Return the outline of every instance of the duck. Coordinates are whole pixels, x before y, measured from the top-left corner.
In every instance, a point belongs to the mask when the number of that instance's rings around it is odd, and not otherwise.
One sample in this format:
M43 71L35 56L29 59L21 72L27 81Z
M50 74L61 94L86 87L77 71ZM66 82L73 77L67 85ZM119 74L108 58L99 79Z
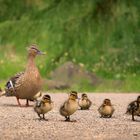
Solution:
M43 96L41 100L37 100L34 106L34 111L36 112L40 119L41 121L41 119L46 120L45 118L45 114L53 109L53 103L51 99L50 95L47 94Z
M32 100L35 95L42 89L43 81L40 74L38 69L35 63L35 59L37 55L41 55L44 54L44 53L40 51L37 47L37 45L33 44L28 48L28 52L27 63L26 68L24 72L20 72L11 77L7 82L5 86L5 89L0 96L4 96L2 95L9 96L15 96L17 100L18 105L21 107L22 107L21 103L20 103L19 99L26 99L26 107L29 106L29 100Z
M111 118L115 110L111 103L111 100L109 99L104 99L103 103L102 104L98 109L99 114L100 112L101 118Z
M77 103L78 96L76 91L71 91L68 98L60 107L59 111L61 115L65 117L65 121L69 121L68 122L70 121L70 116L76 112L78 108L78 101Z
M83 93L81 96L81 98L78 103L82 111L83 110L87 110L91 107L92 103L89 99L87 95L88 94Z
M140 96L138 96L136 100L131 102L129 105L128 105L126 114L131 114L132 116L132 121L135 121L135 116L140 116Z

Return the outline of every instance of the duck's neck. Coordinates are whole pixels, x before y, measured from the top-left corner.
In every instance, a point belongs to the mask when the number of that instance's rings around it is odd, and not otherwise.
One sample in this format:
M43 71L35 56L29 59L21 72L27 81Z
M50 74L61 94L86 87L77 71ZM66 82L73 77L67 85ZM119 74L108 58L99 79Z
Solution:
M76 99L71 97L69 97L69 101L70 100L76 101Z
M26 68L26 71L30 71L32 69L36 68L35 61L35 56L31 55L28 55L28 60Z

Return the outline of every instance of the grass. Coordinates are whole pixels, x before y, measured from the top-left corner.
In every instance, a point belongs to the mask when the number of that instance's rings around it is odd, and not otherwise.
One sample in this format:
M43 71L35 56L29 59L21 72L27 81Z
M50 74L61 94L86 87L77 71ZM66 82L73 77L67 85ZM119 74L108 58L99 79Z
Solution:
M0 79L4 81L17 72L24 70L26 62L26 47L33 43L39 44L41 50L49 52L47 55L36 60L42 75L45 78L49 77L49 73L59 66L68 61L71 61L79 65L81 65L87 70L94 73L106 81L97 87L92 87L86 82L81 81L82 84L73 86L74 89L92 91L122 91L127 92L136 91L136 92L140 91L139 86L139 82L140 68L140 55L139 46L140 42L139 38L140 32L139 27L140 23L139 12L140 14L139 8L140 2L136 0L131 1L127 0L122 1L118 0L118 1L113 0L109 1L104 0L90 0L86 2L83 0L79 0L75 1L71 0L66 1L60 0L45 1L43 0L26 2L15 0L14 2L9 0L6 4L5 0L0 2L2 6L0 14L0 52L2 52L0 56ZM121 81L122 87L115 87L116 80ZM113 86L112 83L115 83Z

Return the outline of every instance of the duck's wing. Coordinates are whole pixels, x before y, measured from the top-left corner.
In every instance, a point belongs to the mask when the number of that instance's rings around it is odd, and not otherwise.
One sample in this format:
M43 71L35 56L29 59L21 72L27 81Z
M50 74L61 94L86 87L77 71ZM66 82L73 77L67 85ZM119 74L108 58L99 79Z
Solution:
M66 107L68 103L68 101L66 101L60 106L60 110L59 111L61 115L67 114Z
M37 100L35 106L36 107L41 107L42 101L41 100Z
M133 111L137 109L137 103L138 102L134 101L130 103L127 108L126 114L132 114L132 110Z
M101 112L103 108L104 105L102 104L98 109L99 112Z
M92 101L88 99L89 105L90 107L92 105Z
M60 106L60 110L64 110L65 108L66 101Z
M13 96L16 90L16 89L20 84L20 82L19 82L22 77L23 77L24 73L25 72L22 72L18 73L9 79L5 86L6 95L9 96Z

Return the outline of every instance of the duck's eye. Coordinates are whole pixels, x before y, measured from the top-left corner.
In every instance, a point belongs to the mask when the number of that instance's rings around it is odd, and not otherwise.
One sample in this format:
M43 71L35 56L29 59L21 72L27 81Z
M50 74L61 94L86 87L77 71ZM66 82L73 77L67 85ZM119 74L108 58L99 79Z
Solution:
M40 52L37 48L33 47L31 49L37 52Z

